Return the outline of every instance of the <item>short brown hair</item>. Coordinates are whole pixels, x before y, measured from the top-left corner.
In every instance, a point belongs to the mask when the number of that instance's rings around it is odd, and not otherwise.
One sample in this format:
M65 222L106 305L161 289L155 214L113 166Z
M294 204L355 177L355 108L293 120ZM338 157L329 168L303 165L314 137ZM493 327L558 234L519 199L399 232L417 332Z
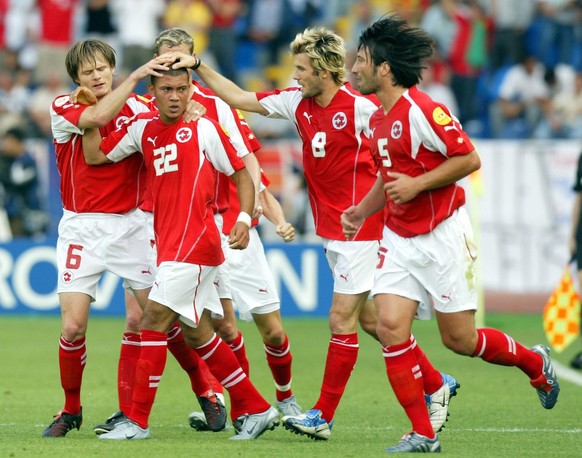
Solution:
M73 81L78 85L78 75L80 67L87 62L95 63L98 58L102 57L112 69L116 64L115 51L111 46L102 40L89 39L84 41L76 42L68 52L65 59L65 65L67 72Z

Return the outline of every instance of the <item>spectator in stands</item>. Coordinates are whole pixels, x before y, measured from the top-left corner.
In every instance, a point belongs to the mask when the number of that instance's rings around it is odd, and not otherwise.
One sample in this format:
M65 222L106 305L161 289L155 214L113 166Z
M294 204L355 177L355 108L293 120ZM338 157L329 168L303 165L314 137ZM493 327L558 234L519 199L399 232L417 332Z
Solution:
M349 30L348 37L346 37L346 49L347 53L346 58L346 68L351 68L355 60L357 50L358 40L361 32L373 23L377 18L372 3L368 0L359 0L351 7L350 14L350 21L351 25ZM356 87L355 81L349 81ZM353 75L348 76L352 77Z
M286 49L290 38L289 31L285 26L285 17L290 15L291 12L285 0L251 0L249 6L247 35L249 39L260 47L260 51L259 64L263 66L273 65L277 63L282 52Z
M493 133L496 138L528 138L532 133L542 116L544 107L549 102L549 90L544 78L544 68L534 55L528 55L523 61L511 67L504 76L499 89L498 98L491 107L491 120L493 128Z
M105 41L115 49L118 49L118 35L114 17L110 4L110 0L87 0L84 12L84 38L90 38L99 39Z
M212 23L209 33L210 41L209 46L209 50L217 62L223 74L233 81L238 81L238 74L236 66L236 51L239 38L236 29L236 23L243 10L244 2L241 0L205 0L211 9L213 14Z
M46 72L46 76L43 83L33 88L30 92L26 114L30 122L30 135L39 138L45 138L52 142L51 120L48 108L58 95L67 93L71 91L71 87L63 79L60 72L51 70Z
M10 223L10 227L13 237L40 235L46 232L48 224L48 217L41 204L37 166L33 157L26 149L24 131L18 128L12 128L5 133L2 140L0 151L0 185L4 190L5 199L4 206Z
M448 60L451 70L451 87L458 102L459 110L455 113L462 124L477 117L476 94L477 82L487 63L488 45L488 37L490 26L489 22L482 7L477 0L466 0L454 12L454 19L457 25L456 32L452 42Z
M16 126L22 125L24 121L24 113L29 97L29 90L27 86L22 84L22 79L18 77L18 72L13 74L9 69L1 68L0 71L0 132Z
M2 18L4 22L4 38L6 47L6 51L9 55L10 65L13 69L19 66L30 69L36 64L36 52L34 43L31 40L31 19L35 4L35 0L22 0L16 1L4 0L5 16ZM2 62L3 66L7 62Z
M435 101L443 104L448 107L450 111L453 115L458 117L459 111L457 100L450 86L447 84L449 79L448 71L444 68L440 70L441 80L437 79L435 74L436 70L439 66L435 61L430 61L426 63L426 67L422 71L422 78L418 86L421 91L426 93Z
M492 44L489 53L489 70L494 71L505 66L510 66L522 61L525 53L525 34L530 26L533 19L535 4L530 0L484 0L482 3L484 4L487 12L493 23L492 34Z
M579 35L582 16L582 4L577 0L537 0L536 8L537 12L536 23L536 32L530 44L531 44L541 62L548 67L554 66L559 63L574 64L575 53L579 53L582 46L582 36Z
M557 91L548 104L544 116L540 121L534 133L534 137L540 139L582 139L582 70L576 74L573 87L571 88L567 87L562 90ZM558 77L554 74L554 77L557 81Z
M209 44L209 30L212 24L213 16L212 10L204 0L169 0L162 20L165 29L177 28L187 31L192 37L196 46L196 53L201 56L204 56Z
M420 26L429 33L435 41L436 49L439 58L448 61L449 56L453 41L457 33L457 29L458 25L454 18L454 16L460 5L460 0L436 0L425 12L421 20Z
M125 0L111 2L110 6L115 16L118 28L121 48L122 72L129 73L151 59L153 52L152 44L159 32L159 23L165 9L165 0Z
M34 70L34 83L42 83L47 71L52 70L58 71L62 73L63 78L67 78L63 63L68 50L75 38L76 18L76 9L80 0L38 0L36 1L40 23L40 27L37 39L37 46L38 56Z

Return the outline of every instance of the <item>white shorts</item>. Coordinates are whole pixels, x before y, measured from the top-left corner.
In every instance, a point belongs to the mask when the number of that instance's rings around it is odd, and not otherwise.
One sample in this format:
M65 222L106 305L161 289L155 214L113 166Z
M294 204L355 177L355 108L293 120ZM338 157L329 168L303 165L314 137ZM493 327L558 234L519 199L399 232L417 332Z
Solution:
M157 271L157 251L155 243L154 221L154 217L152 212L148 212L142 211L145 217L146 221L146 225L149 241L149 247L148 260L150 267L150 269L154 277ZM123 287L126 289L131 289L125 279L123 282Z
M230 268L228 260L230 250L228 242L228 237L222 233L223 222L222 215L217 212L214 216L215 222L220 233L222 250L226 260L219 266L214 283L216 286L219 299L232 299L231 288L231 279Z
M149 299L170 308L180 316L180 320L192 327L197 327L201 316L204 309L209 309L213 314L222 315L222 308L216 294L216 289L213 283L217 270L217 266L206 266L177 262L163 262L159 267L150 293Z
M233 302L241 319L252 321L252 314L266 314L280 309L280 301L275 282L266 258L263 245L255 228L251 228L249 232L250 240L246 250L229 250L227 260L229 265L231 289Z
M439 312L448 313L477 309L477 294L475 268L477 252L470 220L464 208L460 208L450 217L439 224L432 232L409 238L401 237L385 227L380 249L380 258L376 274L373 295L386 293L399 295L420 302L416 318L429 319L431 315L430 296L434 306Z
M124 286L137 290L142 290L151 287L155 275L149 263L150 241L145 213L140 210L135 210L123 215L99 213L76 213L65 210L58 227L59 236L57 241L58 293L69 292L81 292L90 296L95 301L97 285L103 273L108 271L124 279Z
M378 259L378 255L379 241L342 241L326 239L322 239L327 260L332 272L334 281L334 292L344 294L359 294L371 290L374 283L374 274Z

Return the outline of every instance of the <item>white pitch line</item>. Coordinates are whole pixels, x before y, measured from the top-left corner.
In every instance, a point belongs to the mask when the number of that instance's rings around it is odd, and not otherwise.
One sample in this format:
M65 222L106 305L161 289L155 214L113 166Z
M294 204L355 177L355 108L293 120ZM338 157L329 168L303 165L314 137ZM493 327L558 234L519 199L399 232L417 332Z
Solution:
M551 361L554 367L559 378L560 379L564 379L569 381L582 387L582 374L578 371L574 370L563 365L556 361Z

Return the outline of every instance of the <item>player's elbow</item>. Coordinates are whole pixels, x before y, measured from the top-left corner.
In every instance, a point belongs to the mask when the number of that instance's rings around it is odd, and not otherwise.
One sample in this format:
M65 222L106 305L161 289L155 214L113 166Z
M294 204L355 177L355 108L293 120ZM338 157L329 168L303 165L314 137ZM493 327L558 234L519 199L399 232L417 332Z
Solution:
M88 165L92 166L105 164L111 162L104 154L100 154L102 155L89 156L85 156L85 160Z
M476 171L480 169L481 165L480 157L479 156L476 152L477 151L473 151L469 156L469 161L467 165L468 170L469 168L469 173L475 172Z

